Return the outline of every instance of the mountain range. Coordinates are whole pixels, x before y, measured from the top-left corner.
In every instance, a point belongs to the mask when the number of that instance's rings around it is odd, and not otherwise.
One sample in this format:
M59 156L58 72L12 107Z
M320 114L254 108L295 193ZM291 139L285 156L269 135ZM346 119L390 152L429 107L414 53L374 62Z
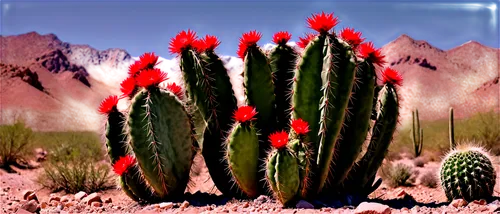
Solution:
M41 35L35 32L30 32L25 34L10 36L0 36L1 51L0 76L0 94L1 124L11 123L17 118L22 118L32 129L44 131L81 130L102 132L105 121L104 117L98 114L97 109L102 99L113 94L119 95L119 83L127 77L128 66L139 58L132 56L123 49L113 48L101 51L86 45L69 44L60 40L53 34ZM403 35L382 47L382 52L386 57L387 65L399 70L404 80L399 90L401 101L401 125L411 121L411 110L418 108L421 120L431 120L447 118L449 107L454 107L456 118L466 117L478 112L493 110L499 110L499 49L490 48L473 41L446 51L437 48L424 41L415 40L407 35ZM221 56L222 60L228 70L239 105L244 104L242 85L242 60L232 56ZM168 73L169 79L163 83L174 82L182 85L177 58L167 59L160 57L159 68ZM122 100L119 104L120 109L126 108L127 102ZM266 44L262 48L269 50L274 45ZM298 49L294 43L289 43Z

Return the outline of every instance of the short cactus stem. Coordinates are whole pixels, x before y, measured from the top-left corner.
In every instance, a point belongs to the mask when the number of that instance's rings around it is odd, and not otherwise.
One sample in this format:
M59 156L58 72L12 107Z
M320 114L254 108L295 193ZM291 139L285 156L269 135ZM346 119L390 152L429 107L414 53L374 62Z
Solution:
M449 113L449 135L450 147L451 149L455 149L456 148L456 144L454 134L454 117L453 108L450 108Z
M415 157L419 157L422 151L423 143L423 129L420 128L420 121L418 111L418 109L416 109L416 110L412 112L412 127L411 131L412 133L411 138L413 142L414 146L415 153Z

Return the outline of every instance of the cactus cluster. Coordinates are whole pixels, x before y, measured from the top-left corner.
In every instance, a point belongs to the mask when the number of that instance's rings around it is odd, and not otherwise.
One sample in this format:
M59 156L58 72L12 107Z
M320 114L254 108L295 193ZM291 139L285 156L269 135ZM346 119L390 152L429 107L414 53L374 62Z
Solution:
M491 199L496 181L496 173L489 154L479 147L464 146L464 148L457 148L450 151L441 164L440 171L440 175L441 185L449 201L456 199L463 199L469 202L476 200L487 199Z
M244 62L242 74L244 79L245 105L238 106L226 68L215 50L220 43L216 37L210 35L200 38L191 30L179 32L170 42L170 52L177 55L186 93L176 85L169 85L166 90L158 85L167 78L156 66L158 57L153 54L146 54L130 67L130 77L122 83L123 98L131 99L132 103L126 113L116 111L116 102L106 104L111 111L101 111L108 114L107 144L112 163L121 168L122 187L129 196L149 201L179 196L184 190L189 179L188 174L195 150L200 149L214 184L225 196L254 198L261 194L270 193L285 206L299 199L311 199L320 195L351 194L368 196L381 182L374 183L375 175L386 154L398 121L399 111L398 87L403 81L398 72L390 68L383 68L385 61L380 49L375 49L372 42L365 42L360 33L348 27L338 32L332 30L338 23L338 17L323 12L307 18L308 26L316 32L309 33L296 44L303 50L298 51L287 44L292 35L284 31L274 34L273 41L277 45L269 52L264 52L257 44L263 35L256 31L245 32L240 39L238 55ZM199 134L194 132L194 121L198 119L206 124ZM133 189L140 184L151 192L145 196ZM124 164L117 164L112 160L127 157ZM362 155L362 144L369 140L366 152ZM196 141L194 135L203 135L202 140ZM127 173L138 176L128 180Z

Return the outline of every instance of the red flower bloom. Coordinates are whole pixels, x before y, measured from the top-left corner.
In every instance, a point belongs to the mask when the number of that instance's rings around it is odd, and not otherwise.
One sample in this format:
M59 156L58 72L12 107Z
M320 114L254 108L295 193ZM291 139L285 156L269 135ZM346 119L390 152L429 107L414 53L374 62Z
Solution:
M403 79L402 77L397 70L391 69L392 68L387 68L382 72L382 76L383 84L399 85L400 87L402 84Z
M255 30L243 34L241 38L240 37L239 47L237 52L238 56L242 59L244 59L246 54L249 47L255 46L262 36L261 33Z
M234 114L234 116L235 120L241 123L243 123L254 119L253 117L257 114L256 110L254 107L248 106L240 106Z
M138 86L146 88L153 85L157 85L162 82L166 80L168 80L167 73L163 72L159 69L155 68L156 69L151 69L142 71L136 78L136 81Z
M361 37L361 32L356 32L354 29L350 28L344 28L340 33L340 37L345 41L350 44L355 50L358 45L359 45L366 39L362 38Z
M204 46L205 50L208 51L212 51L216 49L220 44L220 42L216 36L208 35L207 34L203 40L202 39Z
M130 167L131 167L136 164L136 158L130 155L125 155L127 156L120 157L118 161L115 162L115 164L113 164L113 171L120 176L128 171Z
M146 69L152 69L158 64L159 64L158 60L159 56L156 56L154 52L150 53L146 53L140 56L140 58L141 70Z
M103 100L100 105L98 109L98 111L102 114L108 114L115 110L119 99L118 98L116 95L111 95Z
M143 68L141 63L142 62L138 60L136 61L130 65L129 66L129 75L134 76L138 74Z
M310 28L320 33L325 33L338 24L338 18L334 17L333 13L329 14L325 14L323 11L321 14L313 14L312 17L306 19Z
M305 37L304 38L300 37L299 38L299 42L297 42L297 44L300 48L304 49L309 43L311 40L315 38L315 35L311 33L306 33Z
M284 31L280 31L280 32L274 34L273 37L273 42L276 44L280 45L284 45L290 40L291 36L292 35L288 32Z
M277 149L285 148L288 142L288 133L284 131L280 131L270 134L269 139L271 141L271 145Z
M302 135L307 134L310 130L309 131L309 126L307 122L299 118L300 119L293 120L291 123L291 125L293 129L297 134Z
M190 30L186 31L182 31L175 36L175 37L171 39L169 49L171 53L176 54L180 54L185 50L193 47L193 43L196 41L197 37L195 32Z
M198 39L194 41L193 40L192 47L199 53L201 53L205 51L206 50L204 41L202 39Z
M173 93L180 99L182 100L183 98L183 94L182 87L181 87L175 83L170 83L168 84L167 85L167 89Z
M369 43L363 43L359 45L358 50L360 57L371 61L371 62L380 66L384 66L383 65L385 62L384 57L386 56L383 56L380 49L375 49L372 42L367 42Z
M133 76L129 76L129 77L122 81L120 85L121 88L120 89L122 93L122 97L127 97L131 95L134 91L136 88L136 81Z

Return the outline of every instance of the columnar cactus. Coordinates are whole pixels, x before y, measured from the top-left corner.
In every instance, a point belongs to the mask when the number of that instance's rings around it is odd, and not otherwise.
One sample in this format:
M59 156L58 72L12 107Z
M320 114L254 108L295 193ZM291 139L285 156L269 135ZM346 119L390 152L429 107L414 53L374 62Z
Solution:
M453 108L450 108L449 113L449 135L450 149L452 149L452 150L456 148L456 144L454 134L454 117Z
M442 161L440 169L440 175L441 185L449 201L456 199L463 199L469 202L482 199L491 199L496 181L496 173L489 154L479 147L468 147L459 148L452 150Z
M418 157L420 156L422 150L423 142L423 129L420 128L420 122L418 113L418 109L414 110L416 111L412 111L412 126L411 133L412 131L411 138L414 145L415 156Z

